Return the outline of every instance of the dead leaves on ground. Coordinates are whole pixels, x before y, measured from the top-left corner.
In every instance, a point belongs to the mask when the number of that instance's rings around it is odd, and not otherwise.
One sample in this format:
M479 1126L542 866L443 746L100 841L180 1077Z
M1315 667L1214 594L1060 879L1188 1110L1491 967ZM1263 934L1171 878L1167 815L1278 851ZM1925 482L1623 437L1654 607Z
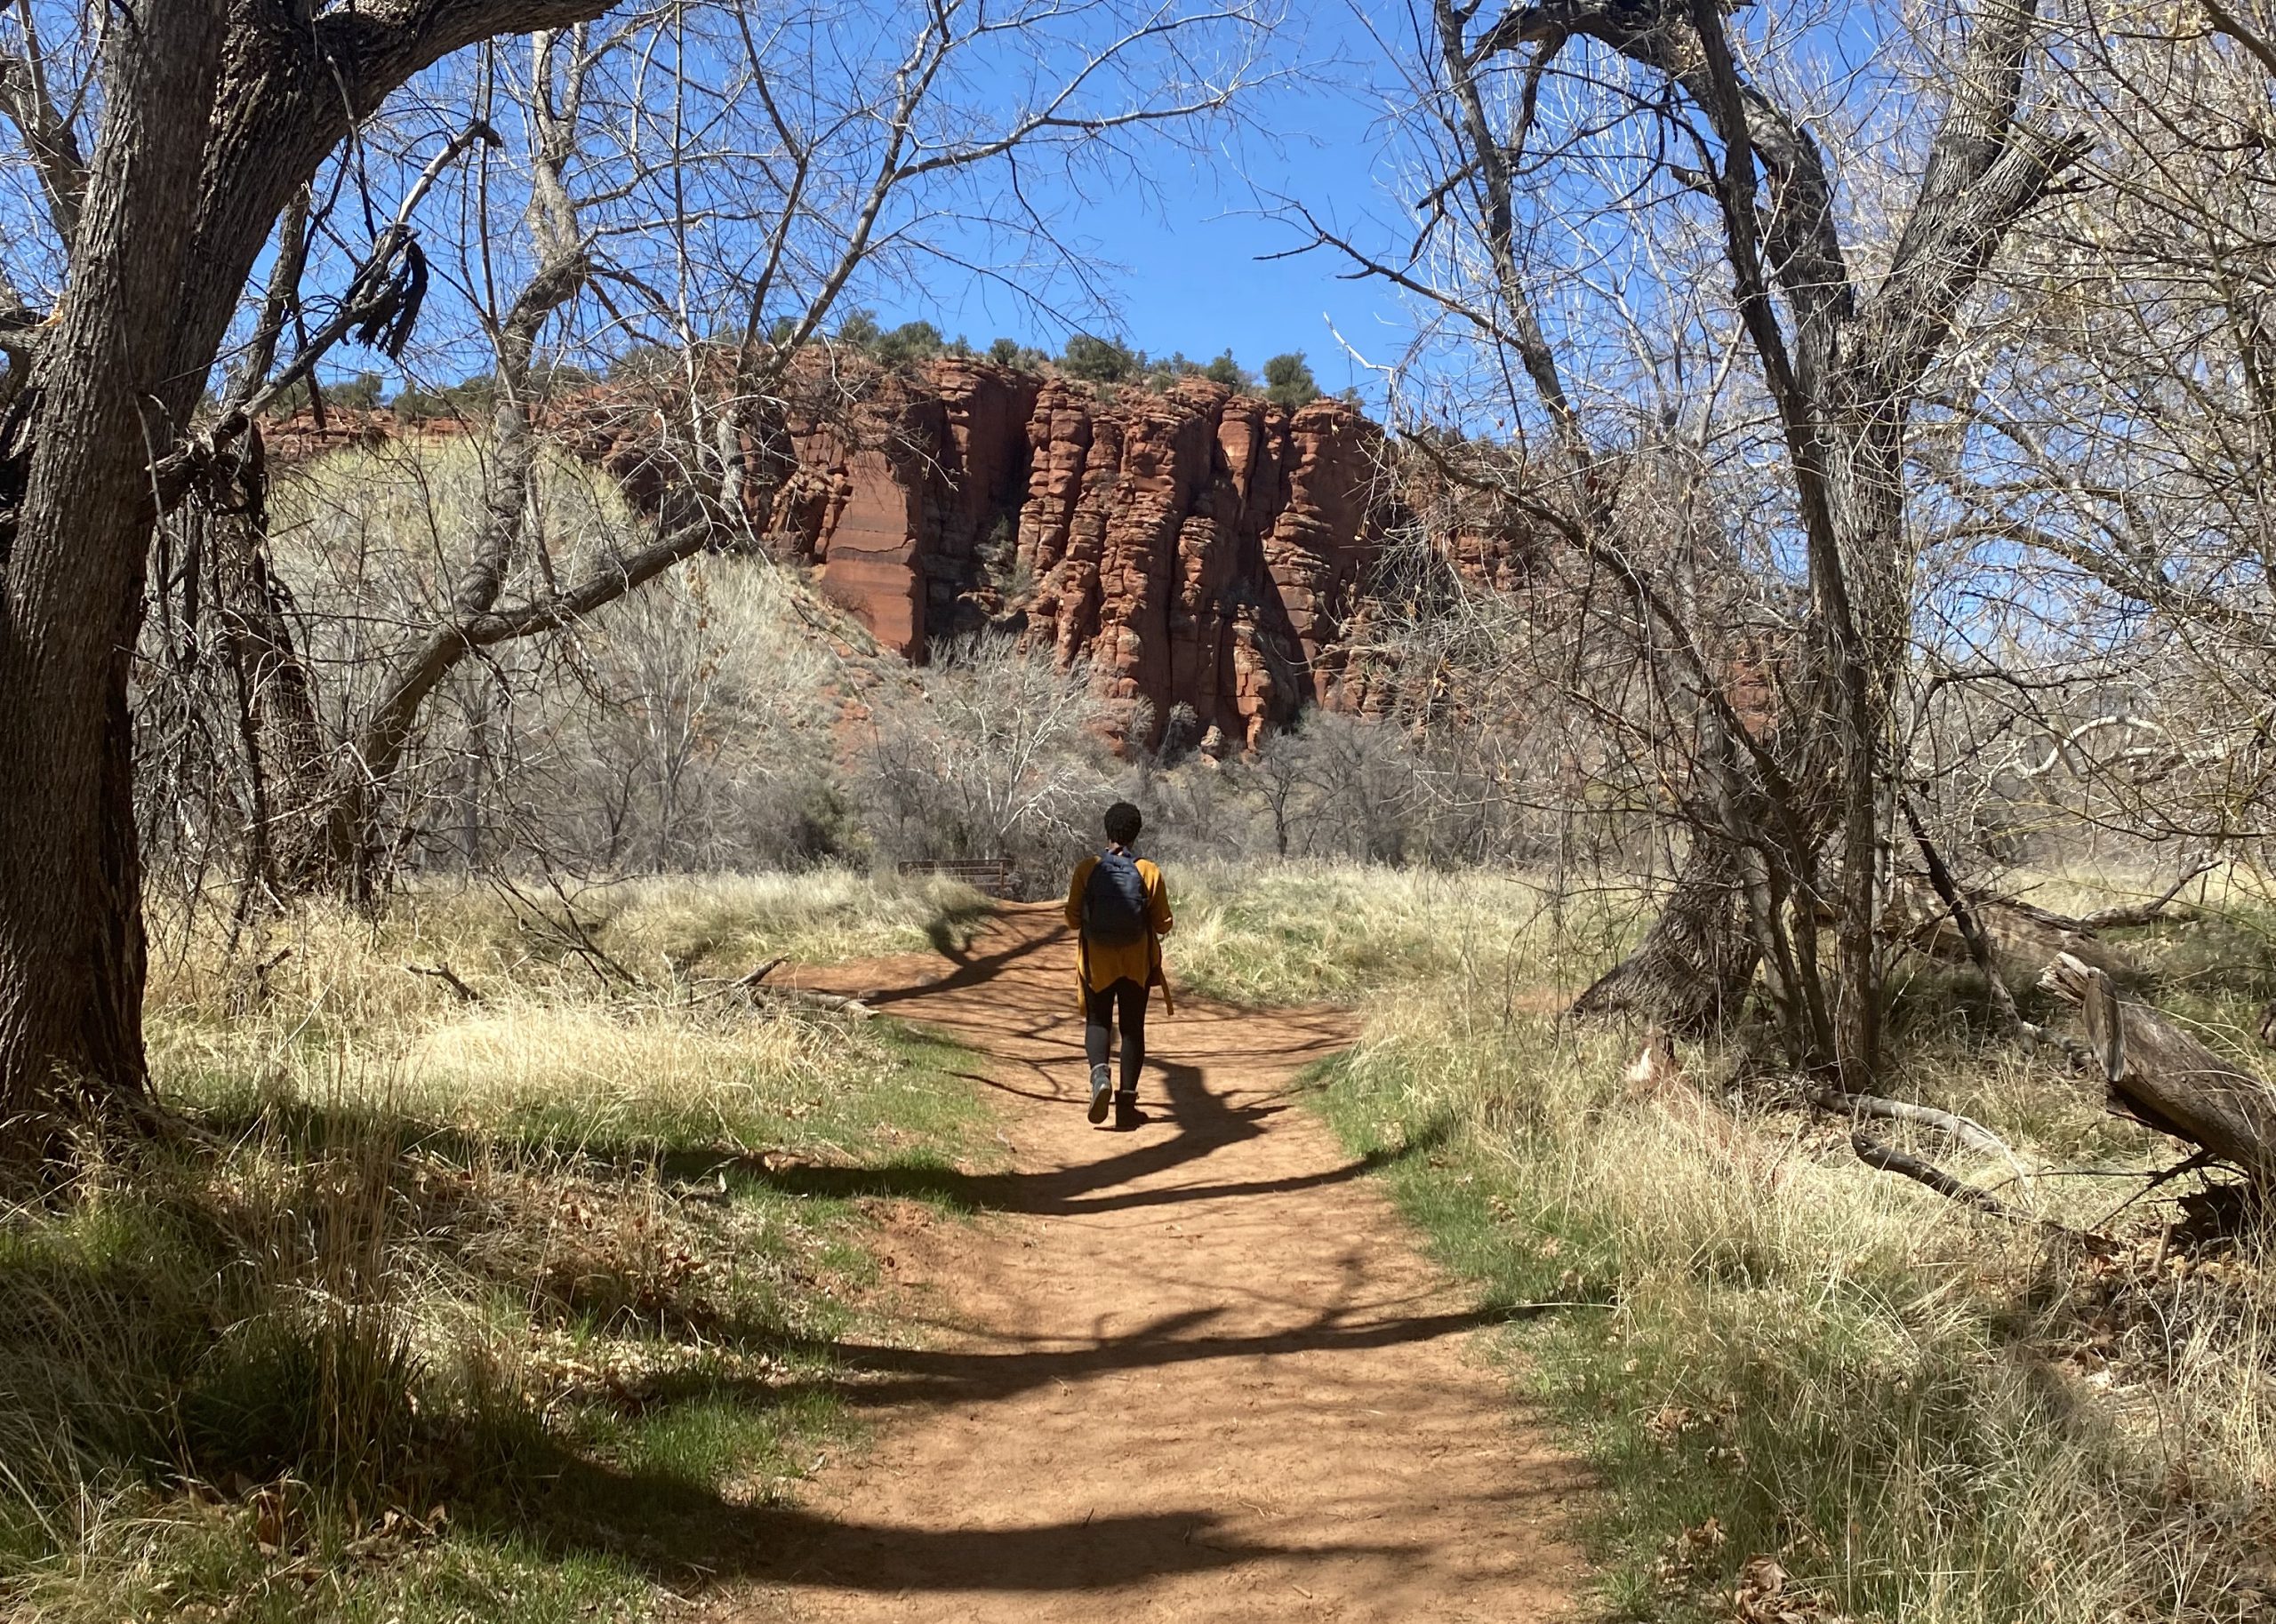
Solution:
M1711 1599L1726 1617L1741 1624L1853 1624L1811 1585L1798 1580L1777 1556L1759 1553L1743 1564L1733 1589L1713 1592ZM1681 1530L1666 1543L1656 1564L1656 1575L1663 1589L1695 1593L1707 1601L1707 1575L1720 1570L1727 1537L1718 1518L1712 1517ZM1785 1554L1824 1555L1824 1544L1812 1531L1803 1530L1789 1541Z

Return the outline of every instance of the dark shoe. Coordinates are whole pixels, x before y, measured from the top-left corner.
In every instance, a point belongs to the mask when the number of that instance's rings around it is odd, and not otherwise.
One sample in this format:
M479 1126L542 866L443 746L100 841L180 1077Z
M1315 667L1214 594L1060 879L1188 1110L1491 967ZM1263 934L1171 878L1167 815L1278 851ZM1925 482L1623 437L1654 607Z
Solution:
M1132 1093L1118 1094L1115 1100L1115 1128L1124 1131L1134 1130L1144 1124L1148 1119L1138 1108L1135 1095Z
M1094 1124L1102 1123L1106 1119L1112 1091L1112 1079L1108 1068L1102 1064L1093 1067L1090 1083L1090 1101L1087 1114L1089 1122Z

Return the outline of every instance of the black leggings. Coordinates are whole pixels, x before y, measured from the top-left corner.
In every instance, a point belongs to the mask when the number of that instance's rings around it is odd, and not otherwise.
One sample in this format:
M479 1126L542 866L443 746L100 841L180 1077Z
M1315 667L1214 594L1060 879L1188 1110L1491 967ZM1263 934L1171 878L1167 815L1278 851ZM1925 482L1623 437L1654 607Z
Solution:
M1121 1036L1119 1064L1120 1092L1134 1096L1145 1053L1144 1027L1150 988L1125 976L1103 988L1086 988L1086 1019L1085 1043L1087 1062L1094 1068L1107 1063L1112 1044L1114 1021L1118 1009Z

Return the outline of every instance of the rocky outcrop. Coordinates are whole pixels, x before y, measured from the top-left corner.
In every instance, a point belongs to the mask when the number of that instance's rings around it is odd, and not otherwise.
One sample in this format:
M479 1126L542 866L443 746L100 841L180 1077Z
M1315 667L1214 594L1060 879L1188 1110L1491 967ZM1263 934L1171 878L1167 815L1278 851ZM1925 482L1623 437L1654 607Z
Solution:
M1089 669L1134 742L1155 745L1174 724L1212 753L1252 747L1308 705L1365 713L1385 702L1387 669L1354 653L1370 643L1374 569L1389 535L1409 522L1439 532L1441 560L1479 586L1509 587L1526 564L1508 524L1464 514L1444 495L1410 504L1386 480L1382 432L1354 406L1323 399L1291 411L1193 377L1166 388L1110 388L949 356L919 373L816 367L803 375L785 443L793 467L767 510L746 515L779 557L812 566L817 584L888 650L920 662L949 638L996 629ZM669 471L669 404L648 390L603 384L548 408L548 430L581 458L609 471L638 509L654 506ZM292 460L338 446L465 432L454 420L397 423L389 412L332 412L321 426L304 416L270 427L271 459Z
M884 377L854 409L795 429L799 468L773 514L773 542L783 556L813 564L824 589L906 657L921 660L940 639L991 627L1011 629L1066 662L1087 660L1102 689L1153 740L1175 714L1217 746L1251 745L1307 703L1363 709L1367 691L1349 660L1349 634L1396 507L1381 484L1380 434L1358 411L1322 400L1291 412L1195 379L1158 393L1134 387L1113 391L950 358L922 379Z

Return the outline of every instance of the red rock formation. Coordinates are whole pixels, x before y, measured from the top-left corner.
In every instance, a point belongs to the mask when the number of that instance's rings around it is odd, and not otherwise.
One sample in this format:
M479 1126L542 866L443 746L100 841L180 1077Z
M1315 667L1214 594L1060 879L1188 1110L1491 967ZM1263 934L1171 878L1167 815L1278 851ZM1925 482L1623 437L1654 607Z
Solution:
M1322 399L1292 412L1191 377L1160 393L1135 386L1110 390L949 356L919 376L877 371L807 378L814 401L789 428L797 467L760 522L779 556L812 565L822 591L858 617L883 646L918 662L942 639L987 628L1009 630L1068 664L1086 660L1102 692L1153 742L1181 708L1212 750L1253 746L1308 704L1367 712L1383 702L1385 672L1350 656L1368 626L1367 579L1392 524L1414 514L1383 482L1381 431L1353 406ZM549 425L575 452L620 480L636 506L647 506L660 478L665 404L637 390L609 384L552 409ZM270 429L273 457L405 434L442 436L461 429L455 422L397 426L389 413L333 412L323 433L302 418ZM1456 516L1441 544L1450 564L1479 584L1506 587L1523 566L1519 549Z
M1380 435L1358 412L1337 401L1318 401L1292 413L1195 379L1158 395L1134 387L1108 393L957 358L938 364L926 380L885 379L850 416L797 433L800 471L775 512L775 539L783 556L813 562L826 588L890 645L919 660L934 638L988 625L1011 626L1066 662L1087 659L1102 690L1157 736L1177 706L1227 742L1251 744L1306 702L1345 705L1345 632L1392 508L1378 484Z

